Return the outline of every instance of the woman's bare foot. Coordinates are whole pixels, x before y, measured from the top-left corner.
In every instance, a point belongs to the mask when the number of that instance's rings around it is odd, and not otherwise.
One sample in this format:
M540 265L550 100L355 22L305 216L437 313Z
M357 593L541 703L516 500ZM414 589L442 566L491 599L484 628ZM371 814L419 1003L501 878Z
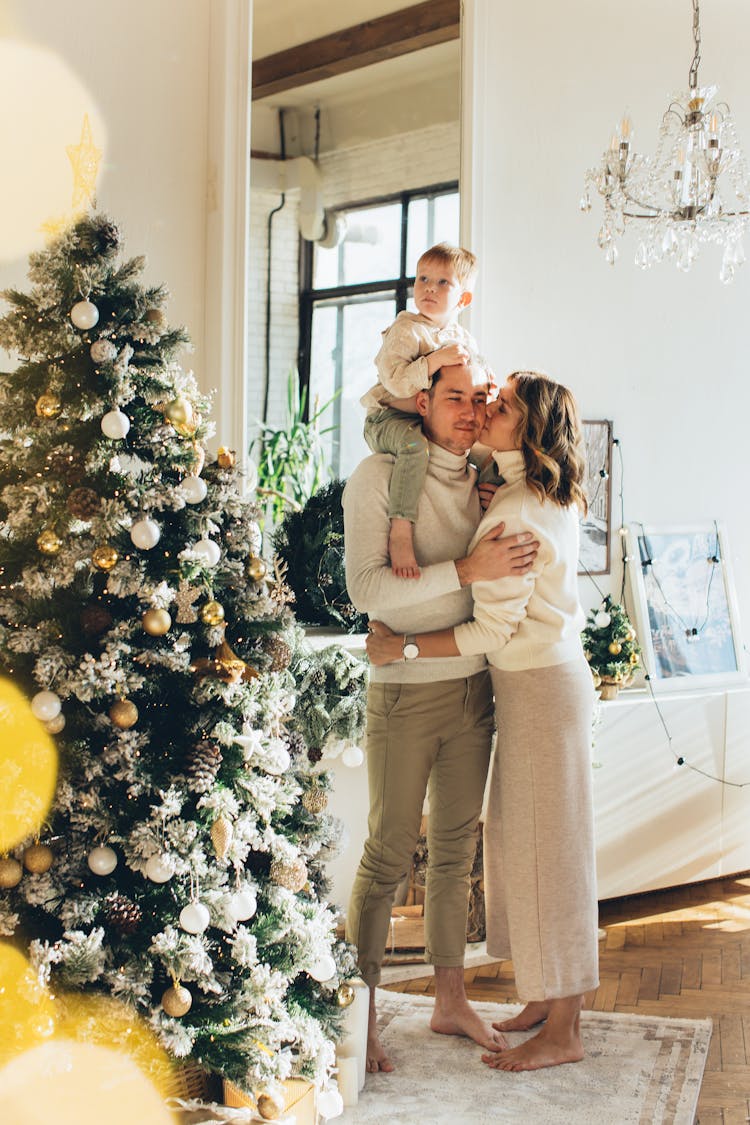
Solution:
M585 1056L580 1035L580 1014L582 1003L582 996L572 996L528 1005L517 1018L521 1019L528 1010L535 1007L537 1011L528 1011L528 1018L539 1017L542 1009L546 1006L546 1022L539 1032L521 1044L506 1051L500 1056L493 1053L482 1055L482 1061L492 1068L513 1071L533 1070L580 1061ZM503 1026L507 1028L507 1020Z
M436 999L430 1026L433 1031L440 1034L465 1036L491 1052L503 1051L507 1047L507 1043L503 1036L488 1027L469 1003L465 994L463 968L435 967Z
M492 1027L500 1031L526 1031L546 1020L549 1010L549 1001L532 1001L526 1005L521 1012L503 1021L493 1022Z
M390 523L389 542L389 553L392 571L396 576L406 578L419 578L420 570L414 553L413 540L413 524L407 519L393 518Z
M580 1036L572 1035L560 1038L549 1035L547 1025L540 1032L523 1043L499 1054L482 1054L482 1061L492 1068L510 1071L521 1071L532 1070L581 1061L585 1055Z

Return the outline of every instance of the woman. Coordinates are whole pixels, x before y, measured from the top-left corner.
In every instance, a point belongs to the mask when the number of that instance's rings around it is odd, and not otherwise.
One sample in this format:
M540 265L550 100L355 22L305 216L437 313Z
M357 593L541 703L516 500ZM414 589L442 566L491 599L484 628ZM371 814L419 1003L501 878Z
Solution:
M509 377L496 402L489 405L481 440L503 478L476 532L472 546L502 520L508 532L531 531L541 546L531 571L524 576L474 584L474 619L455 628L410 637L423 659L486 652L493 680L498 732L485 829L484 853L488 951L493 957L513 959L518 995L526 1004L520 1015L493 1026L498 1030L527 1030L541 1023L538 1033L517 1047L481 1057L489 1066L507 1070L527 1070L581 1060L583 1053L579 1023L584 993L598 985L597 913L590 758L593 685L579 639L584 618L577 597L578 517L587 504L582 490L584 463L576 405L570 391L538 372L516 372ZM380 665L402 659L405 639L373 621L367 645L370 661Z

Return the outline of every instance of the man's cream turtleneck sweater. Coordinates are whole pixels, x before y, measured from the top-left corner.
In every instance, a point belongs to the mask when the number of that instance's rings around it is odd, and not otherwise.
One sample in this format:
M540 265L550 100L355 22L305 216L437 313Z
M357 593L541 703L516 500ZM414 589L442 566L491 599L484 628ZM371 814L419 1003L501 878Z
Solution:
M389 455L374 455L365 459L350 476L344 491L346 579L349 596L357 609L401 634L427 632L451 627L469 619L472 613L471 588L461 588L453 560L463 558L481 517L474 470L467 466L467 459L430 442L428 472L420 501L414 535L415 554L422 570L420 579L404 579L393 576L388 555L388 494L394 458ZM481 671L487 666L483 655L471 655L452 658L408 661L369 669L372 681L406 683L429 682L466 677Z

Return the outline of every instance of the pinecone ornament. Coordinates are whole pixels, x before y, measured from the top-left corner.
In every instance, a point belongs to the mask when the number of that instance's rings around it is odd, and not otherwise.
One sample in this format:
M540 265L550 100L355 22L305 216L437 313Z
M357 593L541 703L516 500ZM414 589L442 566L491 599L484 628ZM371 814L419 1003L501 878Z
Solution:
M214 784L222 759L222 754L220 748L204 738L193 748L188 757L185 771L194 792L201 794L208 792Z
M126 896L117 894L107 899L106 912L106 917L109 924L119 930L122 934L127 935L134 933L142 921L142 911L140 907Z
M314 765L321 761L323 756L322 751L318 748L310 748L307 755L309 762Z
M75 257L92 257L98 255L111 256L119 247L121 240L119 229L111 220L101 218L97 216L92 219L83 220L75 226L79 252Z
M271 658L270 671L275 672L283 671L288 668L292 657L292 651L291 647L282 637L275 633L267 635L263 638L262 645L263 651Z
M298 760L307 755L307 745L303 736L297 731L285 730L283 736L288 751L293 761Z
M85 487L77 487L69 494L66 505L73 516L85 521L91 520L99 511L101 507L101 500L98 494L92 489Z
M219 860L223 860L226 856L229 850L233 836L233 827L231 822L224 816L220 816L213 823L210 834L216 855Z

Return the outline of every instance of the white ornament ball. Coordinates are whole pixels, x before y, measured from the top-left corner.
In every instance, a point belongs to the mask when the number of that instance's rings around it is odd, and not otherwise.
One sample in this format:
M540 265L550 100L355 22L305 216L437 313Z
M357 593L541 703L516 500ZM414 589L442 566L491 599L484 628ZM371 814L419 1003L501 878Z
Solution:
M362 750L359 746L354 745L346 747L341 756L342 762L348 767L355 768L361 765L364 760L364 754Z
M266 772L273 776L281 776L288 770L291 764L291 756L284 746L278 746L273 751L266 759L264 765Z
M130 420L118 407L103 416L101 420L101 429L105 436L113 440L119 440L126 437L130 428Z
M82 330L92 329L98 322L99 318L99 311L95 304L88 300L83 300L76 303L70 311L70 317L73 324L78 328Z
M117 356L117 347L111 340L105 339L98 339L91 344L90 351L91 360L95 363L101 363L110 362Z
M88 856L88 865L92 872L98 875L103 876L109 875L116 868L118 861L117 855L113 849L107 846L100 846L93 849Z
M171 857L167 852L163 854L156 854L150 857L146 864L145 871L146 877L153 882L159 884L167 882L173 875L175 870L173 861Z
M322 954L307 972L316 981L323 982L330 980L336 974L336 964L333 958L330 954Z
M191 902L183 908L180 913L179 920L180 926L187 932L193 934L198 934L203 933L210 923L210 916L209 911L205 905L199 902Z
M594 618L594 624L599 629L607 628L611 622L611 615L605 611L599 611Z
M326 1120L340 1116L343 1112L344 1106L343 1099L337 1087L330 1086L320 1091L318 1098L318 1110L321 1116Z
M59 714L61 710L61 700L54 692L48 691L41 691L34 695L31 701L31 708L32 712L36 718L43 722L48 722L56 718Z
M145 550L149 550L156 546L159 541L161 534L160 526L154 521L149 518L144 518L135 522L132 526L130 536L133 543L136 547Z
M189 475L179 484L179 490L187 504L199 504L204 500L207 494L207 486L205 481L199 476L193 475Z
M195 543L192 549L197 556L209 566L215 566L218 562L221 556L221 550L215 541L208 539L202 539Z
M232 896L229 905L229 912L234 919L239 922L248 920L254 916L257 910L257 900L255 895L252 891L247 890L235 892Z

